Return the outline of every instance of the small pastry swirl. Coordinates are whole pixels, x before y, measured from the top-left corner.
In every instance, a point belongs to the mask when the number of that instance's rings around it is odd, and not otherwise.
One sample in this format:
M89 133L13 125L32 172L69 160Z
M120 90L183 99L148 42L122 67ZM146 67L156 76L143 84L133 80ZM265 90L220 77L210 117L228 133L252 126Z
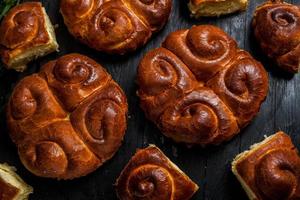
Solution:
M255 169L256 176L255 180L260 192L264 196L268 199L295 199L300 198L300 159L298 155L294 152L289 149L282 149L278 150L273 150L262 156L258 162Z
M56 41L55 32L50 20L44 8L40 2L24 2L13 7L6 15L3 19L0 26L0 54L2 61L7 69L14 69L21 72L25 70L27 63L37 58L48 54L54 51L58 50L58 45Z
M85 175L93 171L113 156L121 144L125 132L126 126L127 103L125 95L121 89L111 78L104 68L91 59L87 57L77 54L69 54L46 64L39 73L27 77L20 81L14 90L9 102L7 114L8 125L10 130L10 136L17 146L21 160L27 169L38 176L61 179L71 179Z
M219 144L230 139L239 132L239 130L248 124L258 112L261 104L265 99L268 89L268 79L267 74L262 65L251 57L248 53L238 48L236 42L223 31L217 27L206 25L192 27L190 30L180 30L170 34L164 42L162 47L151 51L144 56L139 65L137 80L140 87L137 93L141 100L141 106L150 120L154 121L164 134L178 142L183 142L190 145L197 144L203 146L211 144Z
M299 57L300 55L300 10L299 6L294 5L286 3L282 0L270 0L257 8L253 20L253 26L255 35L262 49L269 57L273 59L277 62L278 66L290 72L295 73L299 71L300 61Z
M175 141L182 142L189 144L200 144L204 146L208 144L217 144L229 139L238 133L239 129L235 118L228 108L218 97L213 91L207 88L199 88L185 96L177 102L174 102L174 106L168 107L161 116L159 126L168 137L172 137ZM187 134L181 134L183 133L189 133Z
M233 57L236 52L237 48L237 44L230 36L226 34L220 29L216 27L212 26L194 26L188 30L177 31L172 33L168 36L163 44L163 46L171 51L181 59L190 69L194 73L198 80L206 81L216 74L218 71L228 64Z
M89 96L94 92L104 87L111 79L110 75L97 63L91 59L86 59L87 57L77 54L68 54L54 61L49 62L43 66L40 73L42 77L47 80L48 84L55 94L57 96L61 99L63 99L62 103L67 110L73 111L76 106L84 99Z
M146 43L154 32L159 31L167 21L171 10L171 0L112 0L108 1L104 0L61 0L61 12L64 18L65 23L69 29L70 33L87 45L97 50L113 54L124 54L133 51Z
M232 170L239 180L245 189L250 199L265 200L265 199L272 200L295 200L300 198L300 158L297 150L293 144L290 137L282 131L268 137L261 142L251 146L250 150L243 152L237 156L232 163Z
M136 169L134 169L129 177L128 184L128 190L134 197L142 199L142 198L155 199L171 199L173 191L173 180L171 176L167 170L159 166L150 164L146 164Z
M181 96L188 91L192 91L194 83L196 85L196 79L184 63L179 59L171 52L166 49L162 48L157 49L149 52L141 62L139 66L138 73L138 80L141 89L137 92L142 100L143 99L141 106L144 108L148 117L156 119L171 102L172 104L172 99L177 98Z
M8 13L8 16L6 16L0 29L1 34L0 43L9 49L15 49L21 46L28 45L28 43L33 43L43 39L43 38L47 36L43 32L44 22L45 24L43 14L38 4L34 3L25 3L27 4L22 4L16 8L13 8L14 10Z
M237 118L238 124L242 127L246 126L249 122L256 114L259 110L261 101L263 101L268 90L267 83L268 78L262 65L251 57L247 52L240 50L236 54L233 61L217 74L217 75L207 82L207 86L214 90L225 103L229 106L231 110Z
M189 200L198 189L198 186L193 182L179 169L155 146L150 146L146 148L139 150L131 159L122 172L116 183L116 188L119 199L124 200L141 199L162 200Z

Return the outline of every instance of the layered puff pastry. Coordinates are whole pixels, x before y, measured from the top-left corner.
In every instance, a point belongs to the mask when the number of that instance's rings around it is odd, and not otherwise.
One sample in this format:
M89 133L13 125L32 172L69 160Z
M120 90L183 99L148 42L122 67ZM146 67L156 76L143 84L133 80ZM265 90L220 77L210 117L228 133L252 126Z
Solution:
M0 52L2 61L8 69L13 69L21 72L26 69L26 64L32 60L58 50L58 43L57 45L54 29L46 12L44 7L42 7L42 4L38 2L27 2L18 5L11 9L5 17L2 22L0 28Z
M294 73L298 72L300 68L300 6L286 3L284 0L269 0L263 4L256 9L253 19L253 23L254 33L257 40L260 45L262 50L265 54L276 62L279 67L289 72Z
M29 196L33 191L33 188L25 183L16 173L16 169L6 164L0 164L0 199L3 200L27 200Z
M139 88L137 93L140 98L140 104L147 117L157 125L164 135L171 138L177 142L182 142L190 145L199 145L204 146L212 144L216 145L229 140L234 136L254 118L258 111L267 94L268 88L268 79L267 74L263 66L258 62L247 52L238 48L236 42L222 30L214 26L206 25L195 26L188 30L181 30L171 33L164 42L161 48L155 49L147 53L141 61L138 70L137 81L138 79Z
M248 0L190 0L188 6L191 12L191 16L196 18L207 17L218 16L233 13L239 11L243 11L247 9L248 4Z
M114 155L120 146L127 126L127 113L128 107L125 94L119 86L106 71L103 67L88 57L78 54L68 54L48 63L44 65L39 73L28 76L21 80L14 89L8 104L7 115L7 120L11 138L18 148L19 157L26 168L34 174L38 176L59 179L71 179L89 174L95 170Z
M300 158L297 149L293 144L289 136L282 132L279 132L267 138L263 141L252 146L249 150L242 153L237 156L232 163L232 171L240 182L251 200L296 200L300 199Z
M149 40L152 34L160 30L168 20L170 13L172 4L172 0L61 0L61 11L66 25L70 33L76 38L90 47L100 51L112 54L124 54L133 51L142 46Z
M189 200L198 189L198 186L183 172L162 153L160 149L153 145L151 145L147 148L138 150L136 154L131 159L122 172L116 183L116 189L119 200L143 200L147 199L152 200Z

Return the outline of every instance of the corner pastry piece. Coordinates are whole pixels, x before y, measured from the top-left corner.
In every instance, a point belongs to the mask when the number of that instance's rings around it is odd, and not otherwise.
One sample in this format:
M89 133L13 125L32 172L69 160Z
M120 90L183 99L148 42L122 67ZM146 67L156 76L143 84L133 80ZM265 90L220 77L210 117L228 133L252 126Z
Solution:
M237 156L232 163L232 171L240 182L251 200L296 200L300 199L300 158L297 149L293 144L289 136L282 132L279 132L274 135L270 136L260 143L251 146L250 150L242 153Z
M90 47L100 51L112 54L124 54L133 51L142 46L149 40L152 34L160 30L168 20L170 13L172 4L172 0L91 0L61 0L61 11L66 25L70 33L76 38Z
M6 164L0 164L0 199L3 200L27 200L30 193L34 192L33 191L32 187L26 184L16 173L16 169L13 167L11 167Z
M246 10L248 4L248 0L190 0L188 6L191 12L191 16L198 18L203 17L218 16L232 13L234 12Z
M119 199L124 200L140 200L144 199L159 200L189 200L198 189L198 186L161 152L158 148L151 144L148 148L138 150L136 154L131 159L121 174L116 183L116 189Z
M17 146L19 155L22 162L27 169L37 176L61 179L71 179L85 175L94 171L106 161L112 157L121 145L126 128L127 114L128 107L126 97L122 90L119 86L106 71L104 68L93 60L80 54L68 54L48 63L44 65L39 73L28 76L21 80L14 89L8 104L7 115L7 119L11 138Z
M58 45L56 41L55 33L52 25L46 12L41 3L37 2L26 2L28 3L23 3L16 6L10 10L3 20L0 27L0 51L3 63L10 69L14 69L17 71L24 71L26 68L26 64L32 60L50 53L58 49Z
M267 94L268 88L268 79L267 74L263 66L258 62L247 52L238 48L236 42L222 30L214 26L203 25L201 26L195 26L188 30L181 30L171 33L164 42L161 48L155 49L146 54L140 63L137 77L139 86L138 95L141 101L141 106L147 117L155 123L160 129L164 135L171 138L177 142L187 143L189 145L217 145L232 138L234 136L254 118L258 111Z
M282 0L270 0L265 3L257 8L254 15L253 21L253 25L254 31L256 38L265 54L276 61L277 65L288 72L297 73L300 68L300 7L298 6L286 3Z

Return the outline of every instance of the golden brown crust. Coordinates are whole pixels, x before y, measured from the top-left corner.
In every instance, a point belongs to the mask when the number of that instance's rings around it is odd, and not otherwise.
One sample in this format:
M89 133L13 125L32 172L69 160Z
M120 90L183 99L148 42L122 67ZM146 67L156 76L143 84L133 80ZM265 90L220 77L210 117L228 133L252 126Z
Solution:
M223 2L227 0L190 0L191 3L195 5L199 5L203 3L210 2L217 2L215 3L219 2Z
M251 150L243 156L238 156L234 162L234 166L239 176L255 195L257 200L263 200L267 199L273 200L278 199L295 200L300 198L300 158L297 150L293 144L289 136L282 132L278 132L265 142L256 145L253 150Z
M70 33L82 42L97 50L117 54L124 54L133 51L146 43L153 33L161 29L168 19L171 9L172 0L61 0L61 12L64 18L65 23L69 29Z
M208 17L224 15L232 13L239 11L245 11L248 5L248 0L190 0L188 6L191 12L191 16L196 17L194 18Z
M119 199L124 200L137 200L141 199L162 200L167 200L171 199L176 200L189 200L198 189L198 186L166 157L157 147L152 145L144 149L138 150L136 154L131 159L122 172L116 183L116 189Z
M299 6L294 5L286 3L282 0L270 0L258 7L255 12L253 20L253 26L255 35L262 49L266 55L275 60L279 67L283 68L283 69L293 73L297 73L299 71L300 65L300 10Z
M205 26L195 26L188 30L180 30L170 34L163 43L163 47L150 51L142 60L139 66L137 79L140 87L138 91L138 95L141 100L141 106L149 119L155 122L164 134L178 142L184 142L190 144L199 144L203 146L210 144L217 144L230 139L239 132L239 129L247 125L250 121L257 113L266 96L268 88L268 79L267 74L262 65L251 57L248 53L242 50L238 49L236 42L220 29L213 26L203 25Z
M27 2L18 5L11 9L5 17L2 22L0 28L0 50L3 63L10 67L12 60L24 53L30 49L44 45L48 45L51 41L51 37L46 26L46 17L41 2ZM54 41L56 46L56 41ZM26 61L29 62L30 60Z
M39 176L63 179L71 179L85 175L93 171L113 156L121 144L126 127L127 102L126 97L121 88L113 81L108 73L98 64L90 58L77 54L68 54L54 61L51 61L44 66L39 74L34 74L21 80L14 90L9 102L7 115L10 132L11 137L18 147L20 157L24 165L33 173Z

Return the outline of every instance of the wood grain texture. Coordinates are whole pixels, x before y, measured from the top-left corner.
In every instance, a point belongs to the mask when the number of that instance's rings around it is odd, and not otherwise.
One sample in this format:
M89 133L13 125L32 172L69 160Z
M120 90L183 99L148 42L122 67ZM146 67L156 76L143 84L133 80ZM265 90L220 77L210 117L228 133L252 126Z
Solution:
M152 143L157 145L175 163L201 187L194 197L193 200L236 200L247 199L246 195L230 170L230 164L235 155L249 148L251 144L261 141L265 135L269 135L281 130L287 132L292 138L296 146L300 149L300 108L298 104L300 100L300 75L292 76L275 68L271 62L260 51L253 37L250 25L255 7L263 2L263 0L252 0L246 12L231 15L219 18L204 19L199 21L190 18L187 6L187 0L173 0L172 14L168 23L165 28L151 39L146 46L129 55L123 56L110 56L95 51L76 41L68 32L59 13L59 0L41 0L53 23L59 25L56 31L61 52L52 54L31 63L28 70L23 73L18 73L0 68L0 162L6 162L17 167L19 173L28 183L34 187L34 193L30 198L34 200L112 200L116 199L113 184L123 168L138 148L145 147ZM249 126L242 130L240 134L231 141L216 147L210 147L205 149L197 148L189 149L182 145L176 144L163 136L153 123L147 120L139 106L139 100L135 93L137 88L135 81L137 68L139 61L148 50L159 46L166 36L171 32L181 28L188 28L195 24L213 24L222 28L238 41L239 46L247 50L257 59L263 63L269 73L270 83L269 94L258 115ZM9 138L5 120L5 106L14 86L23 77L38 71L41 65L64 54L74 52L81 53L94 59L103 65L124 90L128 98L129 108L129 117L128 128L123 145L113 159L93 173L83 178L71 181L58 181L39 178L32 175L21 164L15 147ZM300 0L287 1L300 5Z

